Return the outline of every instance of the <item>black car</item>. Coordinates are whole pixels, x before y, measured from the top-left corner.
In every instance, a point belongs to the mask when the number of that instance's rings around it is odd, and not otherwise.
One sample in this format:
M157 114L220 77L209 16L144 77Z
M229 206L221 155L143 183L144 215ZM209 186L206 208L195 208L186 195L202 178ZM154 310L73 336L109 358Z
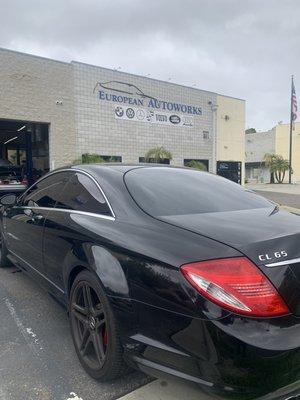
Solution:
M69 312L71 331L76 351L82 365L91 376L100 380L111 380L125 373L128 367L136 367L154 376L171 375L196 383L201 387L224 398L249 399L279 399L296 398L300 393L300 218L279 209L277 205L238 185L218 176L190 169L153 165L102 165L75 166L50 172L17 199L12 195L2 198L1 228L2 238L1 265L5 266L10 261L27 272L66 306Z

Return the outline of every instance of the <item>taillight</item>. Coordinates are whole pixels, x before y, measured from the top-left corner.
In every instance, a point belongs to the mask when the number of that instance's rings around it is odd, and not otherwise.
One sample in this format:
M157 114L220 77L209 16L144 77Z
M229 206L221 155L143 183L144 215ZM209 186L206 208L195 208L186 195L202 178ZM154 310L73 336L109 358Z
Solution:
M21 182L22 185L28 185L28 180L27 179L23 179Z
M183 265L181 271L185 277L196 290L206 298L224 308L239 314L262 317L269 317L289 314L290 312L287 306L275 288L263 273L249 260L243 257L238 258L220 259L199 262Z

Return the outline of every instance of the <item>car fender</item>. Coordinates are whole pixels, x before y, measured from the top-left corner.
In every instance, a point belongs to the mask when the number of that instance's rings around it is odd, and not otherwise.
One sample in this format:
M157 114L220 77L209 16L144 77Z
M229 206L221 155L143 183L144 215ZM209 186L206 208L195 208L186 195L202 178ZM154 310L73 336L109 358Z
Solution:
M129 289L124 271L119 261L115 255L103 246L90 243L84 243L78 248L74 249L70 252L68 254L64 261L65 268L64 269L64 276L65 288L69 289L69 279L75 270L87 269L96 274L100 280L103 287L107 295L110 296L129 298Z

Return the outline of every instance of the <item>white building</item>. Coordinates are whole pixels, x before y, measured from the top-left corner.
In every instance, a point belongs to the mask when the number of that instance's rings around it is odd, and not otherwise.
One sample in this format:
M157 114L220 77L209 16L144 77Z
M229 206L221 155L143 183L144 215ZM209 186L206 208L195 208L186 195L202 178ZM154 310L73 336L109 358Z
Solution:
M106 159L113 156L117 160L128 163L136 163L143 160L144 155L151 147L163 146L172 153L171 164L182 165L188 160L200 160L214 173L218 167L219 173L239 180L243 179L244 155L245 101L194 88L73 61L69 63L57 61L4 49L0 49L0 149L3 158L13 154L18 163L22 158L27 160L28 169L38 169L44 171L71 163L86 153L95 153Z
M270 183L270 175L269 168L265 167L264 157L266 153L275 153L275 135L276 131L274 127L272 130L261 132L251 133L245 134L245 142L246 156L245 161L246 179L248 182L263 183Z

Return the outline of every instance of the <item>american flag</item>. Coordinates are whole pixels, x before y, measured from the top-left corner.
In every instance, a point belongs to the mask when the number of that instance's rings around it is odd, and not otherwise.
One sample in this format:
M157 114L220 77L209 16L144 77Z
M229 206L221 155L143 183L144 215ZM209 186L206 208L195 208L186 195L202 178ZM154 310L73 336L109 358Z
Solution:
M295 122L297 118L297 101L295 88L294 81L292 78L292 90L291 107L291 118L293 131L295 128Z

